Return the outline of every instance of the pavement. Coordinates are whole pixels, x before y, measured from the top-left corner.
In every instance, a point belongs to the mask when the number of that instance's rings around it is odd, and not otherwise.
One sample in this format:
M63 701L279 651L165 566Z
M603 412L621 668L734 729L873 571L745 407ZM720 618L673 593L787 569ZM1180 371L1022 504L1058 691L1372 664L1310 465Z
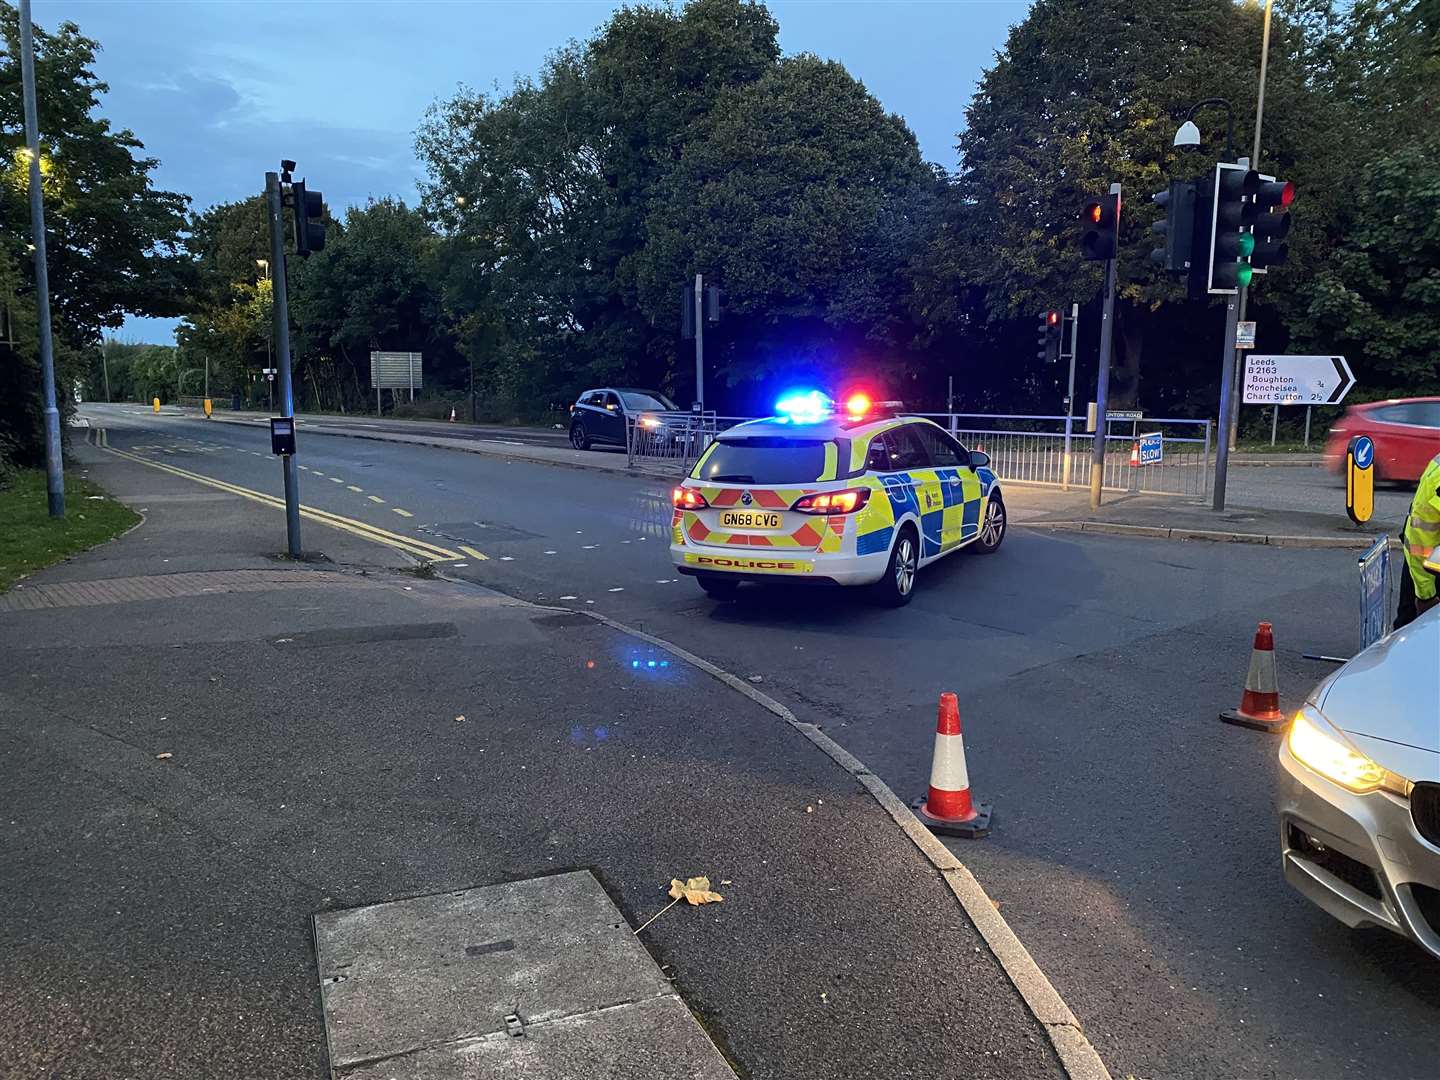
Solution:
M344 967L322 946L318 969L313 930L346 910L539 879L566 872L589 873L623 917L620 939L638 939L664 981L702 1030L670 1044L678 1074L714 1076L709 1047L740 1077L1061 1076L1052 1015L1042 1024L1009 976L1018 942L997 958L996 910L985 900L982 933L957 900L958 862L943 873L876 796L876 778L840 764L768 707L645 637L466 580L430 579L380 534L308 521L305 562L280 558L282 515L258 499L181 475L220 474L273 490L278 470L247 444L215 442L216 425L184 444L138 426L103 441L131 446L125 456L80 442L73 451L91 477L144 514L144 525L112 543L40 573L0 599L0 787L7 791L0 851L8 886L0 895L0 1074L9 1077L278 1077L451 1075L430 1057L398 1056L377 1072L363 1053L340 1064L328 1056L324 1008ZM355 969L436 949L435 936L474 944L463 956L498 966L489 986L513 977L520 1025L556 1019L528 998L498 931L474 919L461 940L427 929L375 936ZM670 909L637 935L632 931L665 907L671 879L707 874L724 902ZM394 504L306 476L303 494L380 519ZM633 1051L605 1075L649 1077L641 1022ZM569 985L594 977L572 950L546 977ZM396 1025L417 1025L439 1005L402 996ZM487 1038L489 1017L456 1035L471 1051ZM470 568L507 566L497 548ZM415 543L432 534L394 516ZM931 724L933 699L909 720ZM1072 1020L1057 1038L1083 1041Z
M950 844L1059 992L1115 1077L1430 1077L1440 1013L1435 963L1403 941L1378 933L1350 933L1283 884L1274 814L1275 738L1217 722L1238 700L1257 620L1274 623L1282 705L1292 707L1332 668L1303 654L1351 655L1358 645L1356 550L1170 540L1042 528L1014 529L996 557L948 559L921 574L916 600L902 611L878 611L844 590L743 589L736 604L716 604L674 573L663 546L669 519L668 480L612 470L562 468L518 457L310 434L302 445L301 497L319 510L421 541L482 554L436 563L441 574L522 600L598 613L714 662L833 739L904 799L919 794L928 771L936 694L958 693L974 790L995 805L994 831L984 841ZM145 461L158 477L173 467L275 497L280 473L256 427L86 409L113 445ZM1309 512L1334 516L1335 491L1320 469L1247 467L1230 478L1256 476L1289 499L1308 491ZM279 546L281 513L270 508L271 546ZM306 519L307 546L330 529Z

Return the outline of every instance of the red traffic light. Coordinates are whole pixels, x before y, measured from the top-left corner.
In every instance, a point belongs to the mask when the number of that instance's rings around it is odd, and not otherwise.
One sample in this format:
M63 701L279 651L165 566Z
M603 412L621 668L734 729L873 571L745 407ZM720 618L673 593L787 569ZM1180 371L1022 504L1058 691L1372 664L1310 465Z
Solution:
M1092 223L1098 224L1101 222L1104 212L1102 206L1098 203L1092 203L1087 208L1087 214Z
M1053 310L1046 312L1046 320L1048 325L1053 326L1058 324L1060 317L1060 312Z

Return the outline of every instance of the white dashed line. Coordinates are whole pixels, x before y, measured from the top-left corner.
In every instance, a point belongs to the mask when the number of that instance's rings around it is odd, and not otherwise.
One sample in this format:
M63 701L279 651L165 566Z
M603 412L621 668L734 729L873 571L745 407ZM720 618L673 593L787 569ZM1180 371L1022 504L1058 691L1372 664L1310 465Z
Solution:
M414 516L411 512L405 510L397 507L392 507L392 512L407 518L410 518Z
M333 477L328 477L332 482L343 485L345 482L340 478L331 476Z
M624 591L624 587L617 587L606 590L611 593L616 593Z
M353 492L359 493L363 493L363 488L353 485L347 485L347 489Z
M553 550L547 550L542 553L547 556L552 556L557 554L557 551Z
M374 495L370 495L366 497L371 501L377 504L384 504L384 499Z
M514 561L513 557L509 556L503 556L498 560L505 562Z
M563 601L572 601L578 599L578 597L574 595L565 595L558 598Z

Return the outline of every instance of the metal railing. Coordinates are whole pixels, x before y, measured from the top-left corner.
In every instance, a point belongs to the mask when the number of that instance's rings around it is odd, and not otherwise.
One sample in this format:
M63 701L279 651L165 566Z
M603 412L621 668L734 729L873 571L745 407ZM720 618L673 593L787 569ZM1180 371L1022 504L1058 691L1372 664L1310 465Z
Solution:
M1095 434L1085 431L1086 417L1069 416L1069 432L1064 415L1016 414L918 414L944 426L969 449L987 452L997 475L1008 482L1055 486L1065 489L1088 486ZM1202 497L1208 496L1212 447L1212 421L1177 418L1125 419L1110 418L1107 422L1101 487L1110 491ZM1140 444L1144 436L1158 436L1160 461L1141 465Z
M1088 486L1094 436L1085 430L1086 418L1039 414L907 413L936 421L970 449L986 452L998 477L1009 482L1071 488ZM1101 486L1111 491L1207 498L1209 491L1213 444L1211 421L1180 418L1126 419L1108 419ZM713 413L657 412L626 416L628 464L673 463L681 473L687 472L718 433L752 418L719 416ZM1140 444L1144 436L1151 436L1146 448L1153 453L1154 436L1158 436L1159 461L1141 466Z
M719 432L752 418L719 416L714 413L696 413L675 411L628 414L626 418L627 454L629 467L648 462L674 463L682 474L687 472Z

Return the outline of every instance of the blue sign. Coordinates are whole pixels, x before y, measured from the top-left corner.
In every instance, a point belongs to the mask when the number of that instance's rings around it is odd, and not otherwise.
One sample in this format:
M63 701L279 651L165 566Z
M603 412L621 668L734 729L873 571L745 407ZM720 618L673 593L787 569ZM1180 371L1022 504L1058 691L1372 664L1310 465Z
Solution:
M1382 638L1389 631L1389 538L1383 534L1358 560L1360 583L1360 646L1362 650ZM1373 444L1369 452L1373 455Z
M1142 466L1163 463L1163 435L1157 432L1140 436L1138 442L1138 464Z
M1359 436L1354 445L1353 454L1356 467L1362 469L1368 469L1373 465L1374 453L1373 441L1367 436Z

